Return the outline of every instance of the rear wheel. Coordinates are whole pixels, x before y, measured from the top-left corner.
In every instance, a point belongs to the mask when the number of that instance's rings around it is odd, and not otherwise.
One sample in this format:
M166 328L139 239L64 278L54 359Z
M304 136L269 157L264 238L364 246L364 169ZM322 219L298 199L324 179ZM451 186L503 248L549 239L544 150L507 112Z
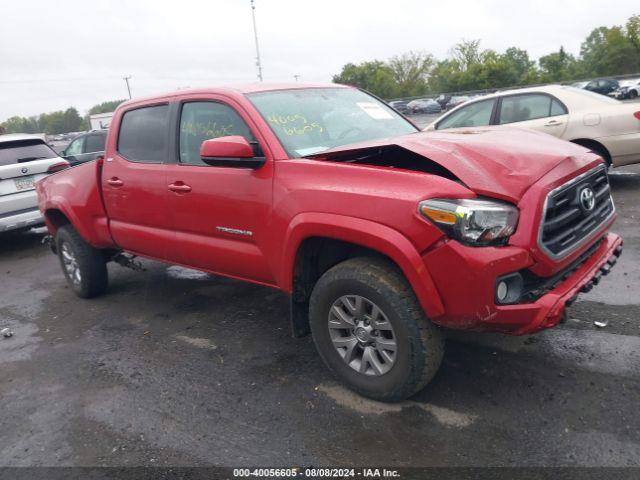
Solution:
M106 264L102 251L93 247L86 242L71 225L65 225L59 229L56 235L56 245L59 258L64 274L69 284L77 295L83 298L91 298L99 295L106 290L108 283L108 276Z
M629 97L630 99L634 99L638 97L638 93L634 90L631 90L629 93Z
M410 286L395 266L385 260L373 258L354 258L343 262L328 270L315 285L310 300L310 323L314 341L321 356L327 365L348 387L365 396L382 401L400 401L412 395L424 387L436 373L442 360L444 345L441 333L425 316Z

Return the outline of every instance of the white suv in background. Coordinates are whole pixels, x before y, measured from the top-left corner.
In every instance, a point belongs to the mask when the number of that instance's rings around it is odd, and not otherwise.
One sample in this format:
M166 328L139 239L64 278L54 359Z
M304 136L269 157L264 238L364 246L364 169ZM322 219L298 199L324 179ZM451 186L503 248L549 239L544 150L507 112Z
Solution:
M60 157L49 147L41 136L21 134L0 135L0 233L12 230L27 229L44 223L42 216L38 208L35 182L51 173L67 168L70 164Z

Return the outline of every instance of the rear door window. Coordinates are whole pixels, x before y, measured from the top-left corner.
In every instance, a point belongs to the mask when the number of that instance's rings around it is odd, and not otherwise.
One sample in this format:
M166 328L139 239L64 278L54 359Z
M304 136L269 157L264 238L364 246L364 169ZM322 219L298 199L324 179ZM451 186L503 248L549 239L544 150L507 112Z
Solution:
M500 110L499 123L504 124L520 122L564 114L564 108L549 95L537 94L523 94L519 95L507 96L502 98Z
M125 113L120 124L117 150L128 161L147 163L161 163L166 160L167 154L169 111L168 105L158 105L130 110Z
M101 134L92 134L86 137L84 152L86 153L90 153L104 151L105 147L105 136Z
M439 122L436 127L437 130L450 128L469 127L486 126L490 124L493 110L496 99L490 99L473 103L461 108Z
M43 159L50 159L58 156L50 147L40 140L25 140L23 141L18 141L0 142L0 166L10 165L17 163L23 163Z

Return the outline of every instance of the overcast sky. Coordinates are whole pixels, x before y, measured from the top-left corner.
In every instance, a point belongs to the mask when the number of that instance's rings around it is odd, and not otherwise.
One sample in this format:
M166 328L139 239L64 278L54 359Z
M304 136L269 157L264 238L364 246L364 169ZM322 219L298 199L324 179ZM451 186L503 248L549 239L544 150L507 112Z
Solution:
M249 0L191 0L171 1L149 0L107 1L68 0L62 3L48 0L3 1L0 23L0 121L14 115L26 116L76 106L82 115L94 104L127 96L123 75L130 75L133 97L189 87L251 81L256 79L255 50ZM440 58L446 57L450 48L461 39L481 39L481 46L501 51L510 46L525 48L534 59L562 46L577 55L582 40L596 26L623 24L630 15L640 12L639 0L616 0L612 2L576 0L374 0L255 0L258 29L265 81L293 81L293 75L300 75L300 81L329 81L344 63L386 58L410 50L425 50Z

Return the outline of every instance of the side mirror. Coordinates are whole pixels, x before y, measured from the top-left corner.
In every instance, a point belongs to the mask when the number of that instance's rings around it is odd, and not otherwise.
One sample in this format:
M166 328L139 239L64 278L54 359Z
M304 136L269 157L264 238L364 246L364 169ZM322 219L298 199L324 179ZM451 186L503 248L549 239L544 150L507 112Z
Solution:
M257 169L263 165L265 161L265 157L255 157L253 149L247 140L241 136L226 136L207 140L201 144L200 155L203 162L211 166Z

